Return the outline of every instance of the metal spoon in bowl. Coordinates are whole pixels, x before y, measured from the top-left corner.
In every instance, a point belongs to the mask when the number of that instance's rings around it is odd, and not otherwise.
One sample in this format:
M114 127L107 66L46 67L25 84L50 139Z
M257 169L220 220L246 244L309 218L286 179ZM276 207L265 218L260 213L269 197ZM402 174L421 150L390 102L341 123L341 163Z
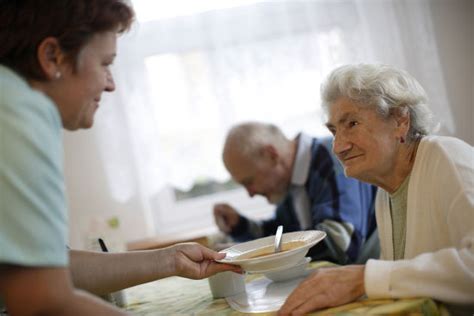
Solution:
M282 248L281 246L282 242L283 225L279 225L278 227L275 235L274 250L275 253L280 252L281 252Z

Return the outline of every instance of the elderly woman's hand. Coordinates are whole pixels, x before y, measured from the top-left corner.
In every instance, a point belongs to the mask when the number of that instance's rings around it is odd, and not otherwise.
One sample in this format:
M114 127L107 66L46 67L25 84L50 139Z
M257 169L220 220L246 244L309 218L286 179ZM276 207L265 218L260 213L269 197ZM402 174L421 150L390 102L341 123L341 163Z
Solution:
M332 268L321 268L317 270L298 286L287 299L278 314L281 315L298 315L307 313L319 309L337 306L351 302L365 294L364 283L364 265L353 265L349 266Z
M214 262L215 260L224 259L225 254L216 252L201 245L196 243L183 243L172 246L168 249L171 251L171 264L173 265L174 275L194 279L200 279L209 277L219 272L228 271L233 271L239 273L243 270L238 266Z

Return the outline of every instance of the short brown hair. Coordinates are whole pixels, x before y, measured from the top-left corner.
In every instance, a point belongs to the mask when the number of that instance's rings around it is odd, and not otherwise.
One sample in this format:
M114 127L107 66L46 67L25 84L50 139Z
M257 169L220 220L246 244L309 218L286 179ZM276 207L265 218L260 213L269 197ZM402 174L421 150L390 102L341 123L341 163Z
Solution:
M0 64L4 64L28 79L44 80L46 78L38 62L36 54L39 45L47 36L56 38L73 66L75 66L78 54L94 34L109 31L115 31L119 33L128 30L132 22L134 14L131 8L121 0L0 0Z

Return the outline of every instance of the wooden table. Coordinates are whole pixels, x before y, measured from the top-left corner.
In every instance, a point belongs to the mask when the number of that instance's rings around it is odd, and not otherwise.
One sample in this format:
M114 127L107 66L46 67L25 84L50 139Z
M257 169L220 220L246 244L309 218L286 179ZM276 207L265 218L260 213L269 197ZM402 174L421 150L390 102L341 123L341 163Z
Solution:
M244 315L230 308L225 299L212 299L207 279L201 280L193 280L177 277L171 277L131 288L126 290L127 310L134 315ZM365 300L317 312L312 315L408 315L443 315L445 309L433 300L428 298L394 300L390 299L372 300ZM250 275L246 277L247 282L264 276L258 275ZM311 263L312 269L328 263ZM258 315L274 315L271 313L261 313Z

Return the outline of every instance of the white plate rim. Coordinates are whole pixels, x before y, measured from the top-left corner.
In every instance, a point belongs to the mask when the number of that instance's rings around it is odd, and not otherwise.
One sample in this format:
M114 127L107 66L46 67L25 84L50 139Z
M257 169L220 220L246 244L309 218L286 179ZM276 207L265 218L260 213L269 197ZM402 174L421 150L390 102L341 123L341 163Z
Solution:
M320 236L309 242L303 245L281 253L277 253L258 258L237 259L235 258L226 258L215 260L220 263L237 264L243 264L251 262L255 263L259 263L273 260L276 258L283 258L293 254L294 253L305 249L310 248L321 241L326 237L326 232L318 230L308 230L310 231L305 231L289 232L285 234L288 234L306 232L315 232L321 235ZM233 248L241 246L243 244L238 244L233 246L220 251L219 252L226 253ZM262 238L273 237L271 236L267 236ZM264 246L267 247L268 245ZM244 254L245 252L241 253Z

